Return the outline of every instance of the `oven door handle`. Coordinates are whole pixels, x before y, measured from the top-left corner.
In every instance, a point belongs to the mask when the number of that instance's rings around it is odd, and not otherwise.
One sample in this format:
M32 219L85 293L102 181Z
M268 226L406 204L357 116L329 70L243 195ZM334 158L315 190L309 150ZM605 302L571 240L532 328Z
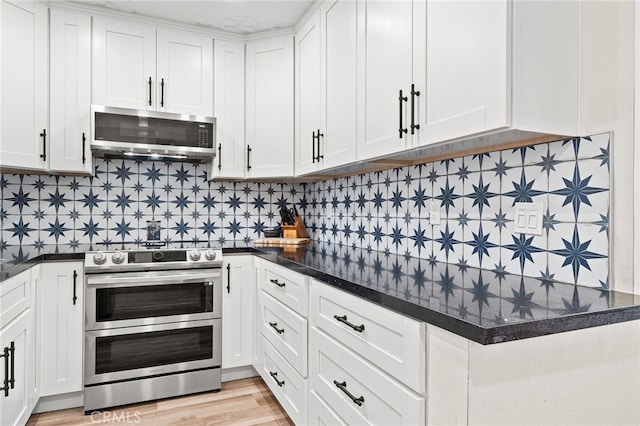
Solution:
M168 284L182 284L202 282L212 282L220 279L221 275L219 271L213 273L201 274L185 273L181 271L175 275L168 270L161 275L147 276L140 274L133 275L129 274L101 274L93 276L88 276L86 280L87 286L115 287L128 286L144 286Z

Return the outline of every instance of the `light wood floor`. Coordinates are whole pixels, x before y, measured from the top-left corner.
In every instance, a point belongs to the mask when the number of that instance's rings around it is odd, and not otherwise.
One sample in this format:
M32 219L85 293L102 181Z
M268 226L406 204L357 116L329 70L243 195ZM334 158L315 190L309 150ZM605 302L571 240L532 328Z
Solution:
M125 406L91 415L84 415L82 407L32 415L26 425L31 426L118 424L147 425L187 425L191 426L220 425L293 425L288 417L262 380L257 377L222 383L222 391L215 393L205 393Z

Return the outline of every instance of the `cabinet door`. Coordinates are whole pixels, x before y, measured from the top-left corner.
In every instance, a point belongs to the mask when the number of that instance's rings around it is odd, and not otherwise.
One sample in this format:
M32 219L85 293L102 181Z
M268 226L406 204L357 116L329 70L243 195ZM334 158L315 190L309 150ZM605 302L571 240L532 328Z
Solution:
M83 335L84 307L83 300L84 278L82 262L42 263L41 279L38 284L39 316L41 355L41 396L47 396L83 390Z
M383 1L371 0L358 5L358 98L362 104L358 111L359 126L358 143L358 159L364 159L380 156L411 147L411 141L407 133L400 133L399 128L407 129L408 125L407 115L410 100L399 100L399 91L403 90L402 97L410 98L410 85L412 81L413 39L413 2L408 0L394 1Z
M157 29L157 59L156 110L161 111L206 116L213 116L213 38L176 30Z
M47 110L47 10L43 3L29 2L20 2L10 3L3 0L0 4L1 61L0 70L0 89L2 93L0 107L0 165L7 167L38 169L46 168L47 152L44 136L48 131Z
M441 142L509 125L507 108L508 104L507 64L508 34L507 30L508 8L506 1L435 1L427 4L427 61L426 120L421 131L420 144Z
M214 40L214 112L216 119L216 134L218 146L218 151L210 177L223 177L240 178L244 177L245 165L244 109L244 73L245 69L244 50L244 43Z
M131 108L146 110L155 110L157 105L156 90L157 83L155 70L156 66L156 55L155 28L141 23L103 17L94 17L93 38L93 103L98 105Z
M321 4L321 26L323 35L321 41L322 56L321 74L322 96L322 122L321 126L324 135L319 142L324 156L323 167L336 167L356 160L357 123L357 9L360 4L354 1L342 0L335 0Z
M34 331L32 310L28 309L19 316L16 320L0 330L0 351L4 352L4 348L9 349L9 371L4 370L4 357L0 366L0 383L4 383L5 375L9 375L9 380L13 380L13 387L9 389L9 393L6 397L4 392L0 393L0 425L25 425L30 415L32 407L29 406L30 391L35 381L34 348Z
M91 16L53 9L50 12L50 133L51 147L49 165L50 170L92 173L92 159L89 145L90 130L91 80Z
M295 140L296 150L296 174L301 174L316 170L322 162L321 155L318 151L320 147L316 140L316 133L322 134L320 121L321 109L321 83L320 79L321 61L320 43L321 39L320 22L320 11L316 11L297 32L295 39L295 46L296 112Z
M293 91L294 87L293 70L293 39L290 35L249 42L246 47L246 124L247 156L248 162L246 166L248 177L267 177L292 176L294 159L293 126L294 117L293 110L294 102Z
M222 350L222 368L230 368L251 365L254 334L254 315L256 308L254 301L255 297L254 291L255 287L255 270L253 266L253 256L226 256L224 268L222 309L223 307Z

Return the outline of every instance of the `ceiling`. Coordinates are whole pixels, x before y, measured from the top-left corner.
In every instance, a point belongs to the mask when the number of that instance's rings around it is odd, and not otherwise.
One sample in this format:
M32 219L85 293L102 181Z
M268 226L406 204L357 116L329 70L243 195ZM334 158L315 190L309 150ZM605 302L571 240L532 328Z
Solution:
M141 1L137 0L77 0L77 2L89 4L138 15L205 27L244 35L259 32L293 27L309 8L314 0L202 0L198 1L158 0Z

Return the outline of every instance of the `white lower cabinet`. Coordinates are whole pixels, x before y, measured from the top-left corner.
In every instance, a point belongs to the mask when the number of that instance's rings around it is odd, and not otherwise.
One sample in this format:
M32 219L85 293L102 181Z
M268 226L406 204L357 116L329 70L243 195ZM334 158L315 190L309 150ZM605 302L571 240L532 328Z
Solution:
M81 391L83 387L83 347L84 313L84 274L82 261L71 262L46 262L41 265L42 277L37 286L38 304L38 322L41 353L40 371L41 397Z
M262 366L260 373L261 376L294 423L299 425L306 424L307 414L307 403L308 385L307 380L301 377L295 370L269 342L262 336L261 364Z
M301 375L306 377L307 373L307 320L303 317L297 314L264 292L260 295L261 299L261 318L262 320L261 331L263 335L297 371Z
M253 365L270 388L293 422L301 425L307 423L308 388L307 370L308 366L308 322L306 316L308 305L308 282L307 277L283 267L262 259L256 259L258 290L258 308L256 312L256 348L258 356L254 360Z
M225 256L223 270L222 321L222 369L247 366L251 364L254 328L255 296L255 272L252 255L241 255L237 256Z
M0 283L0 305L3 311L2 320L0 324L0 354L2 358L0 365L0 423L2 426L25 425L38 399L38 388L36 344L33 306L35 302L34 297L31 269L30 269Z
M410 390L381 370L359 356L337 341L313 327L310 333L310 388L314 391L348 424L375 424L410 425L425 424L426 416L426 406L424 397Z

